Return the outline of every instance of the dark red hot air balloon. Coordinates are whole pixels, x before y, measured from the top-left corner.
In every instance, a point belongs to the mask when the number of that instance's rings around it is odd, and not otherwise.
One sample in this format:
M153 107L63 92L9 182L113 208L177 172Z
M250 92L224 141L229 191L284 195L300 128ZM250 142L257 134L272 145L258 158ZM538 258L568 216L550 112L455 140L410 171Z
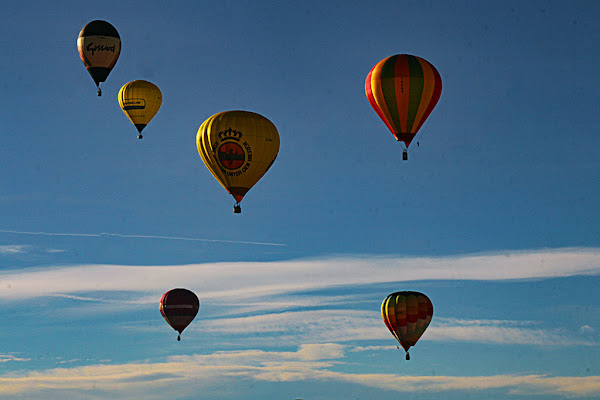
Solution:
M406 360L410 359L408 350L412 346L414 346L430 324L433 314L433 306L431 300L423 293L411 291L402 291L389 294L381 305L381 310L384 323L406 352Z
M192 292L183 288L175 288L164 293L159 304L161 314L170 326L179 333L177 340L180 341L180 336L183 331L192 321L198 313L200 306L198 297Z

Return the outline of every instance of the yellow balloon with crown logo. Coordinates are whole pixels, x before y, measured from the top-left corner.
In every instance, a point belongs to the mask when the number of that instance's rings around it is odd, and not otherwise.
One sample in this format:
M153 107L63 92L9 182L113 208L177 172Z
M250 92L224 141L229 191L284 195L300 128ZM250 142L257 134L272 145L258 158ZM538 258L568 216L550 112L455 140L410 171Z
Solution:
M200 126L196 139L198 151L205 165L217 180L235 199L234 212L241 213L240 203L246 194L264 175L276 159L280 145L280 140L278 132L274 124L266 118L256 113L238 110L221 112L210 117Z

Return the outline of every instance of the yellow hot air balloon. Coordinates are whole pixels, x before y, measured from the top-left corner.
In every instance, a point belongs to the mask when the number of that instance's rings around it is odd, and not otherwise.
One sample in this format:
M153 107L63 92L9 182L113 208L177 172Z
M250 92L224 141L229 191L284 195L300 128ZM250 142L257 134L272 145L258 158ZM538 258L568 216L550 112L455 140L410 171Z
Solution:
M242 210L239 204L248 191L257 183L270 167L275 160L279 151L280 141L278 132L273 123L266 118L256 113L245 111L226 111L214 115L207 119L199 128L196 140L199 153L204 163L212 174L235 199L234 212L239 214Z
M162 103L162 94L158 87L152 83L144 80L135 80L124 85L120 90L118 96L119 103L123 111L136 127L139 133L138 138L142 139L142 131L157 113Z

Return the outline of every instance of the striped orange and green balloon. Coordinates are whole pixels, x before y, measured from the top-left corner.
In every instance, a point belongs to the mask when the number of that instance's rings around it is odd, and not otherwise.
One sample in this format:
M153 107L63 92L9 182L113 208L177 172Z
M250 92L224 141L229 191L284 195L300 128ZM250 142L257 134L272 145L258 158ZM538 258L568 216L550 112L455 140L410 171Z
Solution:
M432 64L422 58L412 55L402 54L392 56L382 60L373 67L367 76L365 84L366 95L370 104L398 141L403 141L407 148L436 105L441 95L442 85L440 74Z
M383 320L389 330L406 352L406 360L410 359L408 351L410 347L415 345L430 323L433 315L433 306L429 298L423 293L412 291L402 291L389 294L382 304L381 309Z

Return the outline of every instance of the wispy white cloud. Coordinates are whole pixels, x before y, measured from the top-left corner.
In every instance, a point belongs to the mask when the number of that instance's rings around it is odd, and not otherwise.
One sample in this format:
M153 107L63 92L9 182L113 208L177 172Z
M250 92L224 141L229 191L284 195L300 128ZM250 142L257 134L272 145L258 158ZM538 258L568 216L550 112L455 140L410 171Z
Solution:
M26 245L3 245L1 246L0 247L0 254L10 255L14 254L18 254L25 253L28 248L30 248L30 246Z
M73 359L69 360L63 360L56 362L59 364L65 364L78 362L83 361L80 359Z
M348 349L349 352L366 352L388 350L389 350L395 347L393 346L390 345L386 346L354 346Z
M536 328L537 322L531 321L476 320L462 320L442 318L438 318L435 325L425 333L422 340L445 341L455 341L475 343L504 344L519 344L549 346L560 346L577 345L598 346L598 342L575 334L571 332L565 332L559 329L550 329Z
M165 287L177 287L184 286L203 293L203 298L215 302L227 303L234 299L239 302L249 299L267 298L274 295L350 285L437 279L488 280L523 279L600 274L600 249L564 249L552 251L508 252L503 254L469 255L457 257L422 258L390 257L357 257L271 262L212 263L192 265L151 266L86 265L39 270L0 272L0 281L11 283L11 291L0 291L0 298L29 298L54 294L72 294L84 292L128 291L141 293L162 292Z
M221 365L225 365L233 363L247 363L252 364L259 360L259 363L267 363L279 361L317 361L341 359L344 355L345 346L335 343L323 343L321 344L304 344L299 347L297 351L275 351L253 350L231 351L220 351L209 355L173 356L169 357L167 361L174 362L198 362L206 364Z
M596 332L595 331L595 329L588 325L584 325L580 327L579 332L587 334Z
M83 398L77 396L78 391L93 391L106 397L124 399L161 399L175 392L181 395L203 391L206 398L228 398L221 393L210 397L210 388L222 387L233 378L266 382L326 382L336 384L351 384L400 393L420 392L427 393L463 392L485 396L486 391L502 390L508 393L546 395L559 395L565 397L595 397L600 386L600 376L574 377L568 376L522 375L465 376L412 376L384 373L372 373L368 374L341 372L335 366L344 364L345 348L337 344L302 345L296 352L268 352L260 350L250 350L186 356L172 356L163 362L151 363L135 363L115 365L94 365L5 374L0 376L0 397L26 396L32 399L43 398L52 392L52 397L60 397L68 393L70 398ZM229 397L237 398L234 393Z
M266 344L270 340L269 336L276 335L280 343L293 343L299 341L330 342L330 341L343 342L390 339L391 337L383 324L379 313L370 311L352 310L311 310L307 311L292 311L251 316L206 320L202 321L202 327L195 327L191 329L202 329L205 333L218 334L229 334L233 335L243 330L246 336L252 336L254 341L261 341Z
M0 255L11 256L36 255L34 254L42 252L52 254L65 252L65 250L59 249L41 249L34 246L28 245L2 245L0 248Z
M435 392L440 393L453 391L476 392L481 396L485 396L485 392L491 390L503 390L509 394L550 395L569 397L596 397L600 386L600 376L578 377L556 377L544 375L509 375L475 376L402 376L391 374L352 374L329 371L318 371L320 379L334 380L351 383L404 393L417 392ZM284 375L282 379L288 379Z
M276 335L280 343L293 343L299 340L304 341L327 342L331 341L342 342L381 341L390 343L393 339L383 324L380 312L348 309L330 310L291 311L250 316L203 320L202 325L190 327L190 331L198 329L206 333L234 335L243 330L247 338L252 338L253 342L268 344L272 335ZM596 346L600 344L585 334L589 331L585 328L579 335L574 332L565 332L559 329L541 328L538 321L473 320L433 317L434 321L423 335L420 341L462 342L505 345L520 344L542 346L562 346L579 345Z
M18 361L22 362L29 361L31 360L28 358L23 358L14 356L16 355L10 354L0 354L0 363L4 363L14 361Z
M45 252L52 254L61 253L67 252L67 250L61 249L45 249Z
M108 302L113 303L116 301L113 301L101 298L96 298L85 296L80 296L64 294L50 294L49 296L76 300L90 302Z

